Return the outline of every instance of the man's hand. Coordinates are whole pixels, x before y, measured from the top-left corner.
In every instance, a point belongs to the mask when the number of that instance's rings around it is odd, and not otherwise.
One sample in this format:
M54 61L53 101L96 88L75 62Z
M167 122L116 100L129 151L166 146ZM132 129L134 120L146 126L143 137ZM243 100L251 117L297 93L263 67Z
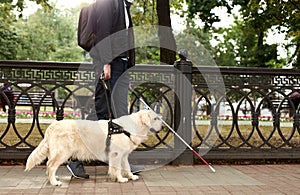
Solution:
M104 80L109 80L111 77L111 65L109 64L105 64L103 68Z

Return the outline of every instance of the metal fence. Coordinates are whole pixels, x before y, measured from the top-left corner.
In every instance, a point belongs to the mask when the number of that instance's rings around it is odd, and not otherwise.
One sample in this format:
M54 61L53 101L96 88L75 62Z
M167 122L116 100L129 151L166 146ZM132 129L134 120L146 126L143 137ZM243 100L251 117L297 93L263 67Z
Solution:
M144 108L139 99L141 97L157 112L196 150L207 159L300 159L299 112L300 92L299 88L300 72L295 70L280 69L243 68L202 66L193 68L191 62L181 59L173 65L138 65L130 70L130 78L129 109L131 113ZM6 84L13 89L5 88L0 89L0 99L2 107L0 114L0 159L26 159L29 154L40 141L49 123L55 120L66 120L71 119L84 120L93 108L94 74L91 64L83 63L40 62L24 61L0 61L0 83ZM153 163L171 161L175 164L192 164L194 160L192 154L179 139L166 129L157 135L153 135L131 155L136 159L141 159Z

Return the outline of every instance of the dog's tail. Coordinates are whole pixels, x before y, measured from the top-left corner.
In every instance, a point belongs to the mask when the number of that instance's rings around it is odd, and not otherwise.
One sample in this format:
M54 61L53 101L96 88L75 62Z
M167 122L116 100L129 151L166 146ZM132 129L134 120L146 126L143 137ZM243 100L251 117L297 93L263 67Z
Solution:
M29 171L30 170L36 165L38 165L42 163L44 159L48 156L49 148L45 138L44 138L37 147L33 151L28 158L26 163L26 167L25 171Z

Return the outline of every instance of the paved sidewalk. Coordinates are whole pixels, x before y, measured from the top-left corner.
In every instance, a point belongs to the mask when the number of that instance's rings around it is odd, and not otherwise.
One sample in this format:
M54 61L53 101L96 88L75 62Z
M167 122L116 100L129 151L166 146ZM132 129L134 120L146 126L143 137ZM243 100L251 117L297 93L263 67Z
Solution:
M166 166L155 169L151 169L141 173L139 180L122 184L113 182L109 180L106 174L107 170L107 166L87 166L86 170L90 175L90 179L84 180L71 178L69 171L63 165L59 169L57 175L64 184L60 187L54 187L49 184L45 175L45 166L40 166L36 167L29 172L24 174L24 166L0 166L0 194L74 194L90 194L143 195L149 195L178 194L182 195L197 194L249 194L253 195L260 194L268 194L272 195L277 194L300 194L300 164L296 165L258 165L236 166L214 166L216 173L212 173L206 166Z

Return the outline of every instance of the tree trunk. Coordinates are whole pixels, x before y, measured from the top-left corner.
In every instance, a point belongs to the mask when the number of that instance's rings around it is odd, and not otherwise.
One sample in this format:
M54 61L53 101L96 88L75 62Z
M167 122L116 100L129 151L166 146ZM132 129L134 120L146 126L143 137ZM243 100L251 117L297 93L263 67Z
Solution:
M170 11L170 7L169 0L157 0L157 6L156 8L157 10L159 27L158 32L159 37L160 41L160 62L163 64L174 64L174 63L176 59L176 44L174 36L172 31L171 24Z
M298 69L300 69L300 41L298 41L297 44L295 51L291 58L291 62L294 58L296 58L295 61L294 65L293 63L293 68Z
M263 43L264 35L263 31L259 30L258 35L258 39L257 46L256 55L257 59L256 59L258 64L256 64L260 67L264 67L266 66L265 64L263 47Z

